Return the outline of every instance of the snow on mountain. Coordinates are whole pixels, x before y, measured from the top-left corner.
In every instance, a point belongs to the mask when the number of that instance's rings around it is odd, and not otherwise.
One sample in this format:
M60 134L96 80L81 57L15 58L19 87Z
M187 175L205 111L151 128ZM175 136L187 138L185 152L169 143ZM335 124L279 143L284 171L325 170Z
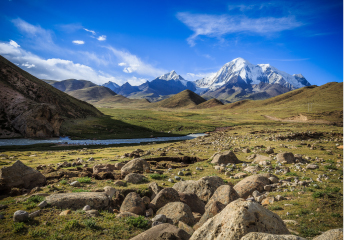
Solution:
M261 64L253 65L248 61L242 58L236 58L230 62L226 63L215 75L201 79L195 81L197 88L203 89L207 89L213 91L223 86L230 81L233 77L238 76L244 81L248 84L258 84L262 82L273 84L279 84L290 89L300 88L305 86L310 85L306 79L301 75L303 79L291 75L275 68L269 64Z
M185 86L187 86L187 83L191 81L188 81L184 79L184 78L179 75L173 70L172 71L161 76L155 79L165 80L167 81L174 80L179 81Z
M110 89L115 92L120 86L114 82L110 81L101 85Z

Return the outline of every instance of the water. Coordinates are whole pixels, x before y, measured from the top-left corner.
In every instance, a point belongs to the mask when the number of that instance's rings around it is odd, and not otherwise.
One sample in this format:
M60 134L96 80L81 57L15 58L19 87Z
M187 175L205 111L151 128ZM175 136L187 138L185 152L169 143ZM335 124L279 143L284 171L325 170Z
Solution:
M135 143L137 144L151 142L177 141L190 140L199 137L207 135L199 132L199 134L190 134L185 136L175 137L164 137L148 138L126 139L118 139L96 140L72 140L68 137L56 139L46 139L42 140L34 139L0 139L0 146L13 146L28 145L48 143L59 144L82 145L99 145L122 144L131 144Z

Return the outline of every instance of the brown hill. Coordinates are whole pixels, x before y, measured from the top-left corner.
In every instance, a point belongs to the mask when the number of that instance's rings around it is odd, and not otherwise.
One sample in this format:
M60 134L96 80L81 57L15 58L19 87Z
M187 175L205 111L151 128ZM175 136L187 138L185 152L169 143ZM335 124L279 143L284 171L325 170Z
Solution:
M0 78L0 138L21 137L49 137L58 136L61 124L65 119L72 118L84 118L88 116L101 116L102 113L89 104L74 98L58 90L44 81L40 80L13 64L0 55L0 69L1 73Z
M195 106L204 102L206 102L206 100L190 90L185 90L169 98L165 99L161 101L150 104L150 107L174 108L190 108Z
M130 107L128 106L137 107L142 107L147 106L150 102L146 99L130 99L125 97L121 95L116 95L105 98L104 98L93 104L98 107Z
M66 93L80 100L85 101L91 103L97 102L100 100L116 95L117 94L110 89L106 87L100 86L94 85L96 86L88 87L72 91L67 91Z
M200 109L211 108L224 105L223 103L215 98L208 100L207 101L200 104L194 107L196 109Z

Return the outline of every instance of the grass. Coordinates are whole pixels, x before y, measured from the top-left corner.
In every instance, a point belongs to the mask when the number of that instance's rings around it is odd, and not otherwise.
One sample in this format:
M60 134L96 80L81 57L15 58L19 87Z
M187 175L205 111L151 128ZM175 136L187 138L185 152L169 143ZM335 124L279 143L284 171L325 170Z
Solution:
M138 216L140 217L129 217L126 219L126 223L130 226L131 226L143 229L147 229L149 225L148 222L149 224L148 220L147 220L142 216Z
M65 224L64 229L65 230L78 230L83 227L82 226L79 222L77 222L79 221L74 219L69 221Z
M159 180L167 178L167 176L163 174L150 174L149 177L153 179Z
M22 222L16 222L14 223L13 224L13 232L16 233L22 233L26 231L26 228L24 223Z
M88 177L81 177L77 179L78 182L83 183L91 183L92 181L92 179Z
M99 225L98 227L96 221L92 220L94 219L87 219L83 222L85 226L85 227L90 229L93 230L97 230L99 229Z
M90 190L82 189L73 189L72 192L90 192Z

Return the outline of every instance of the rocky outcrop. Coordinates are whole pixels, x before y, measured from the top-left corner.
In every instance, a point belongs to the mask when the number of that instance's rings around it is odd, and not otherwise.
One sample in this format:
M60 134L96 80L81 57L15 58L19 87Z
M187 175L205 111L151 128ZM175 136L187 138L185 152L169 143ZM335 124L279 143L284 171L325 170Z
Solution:
M238 199L239 197L238 193L236 192L232 186L228 185L223 185L219 187L218 187L206 205L205 208L208 208L212 203L217 201L221 203L225 206L226 206L233 201Z
M177 191L175 189L171 188L165 188L159 192L151 202L151 203L154 207L155 210L157 210L161 208L167 204L167 203L174 202L178 202L179 200L179 195Z
M241 240L307 240L304 238L293 235L280 235L264 233L254 232L252 232L245 235L245 236L240 239Z
M4 58L0 55L0 120L0 138L16 137L20 136L27 137L48 137L59 136L61 125L65 118L84 118L87 116L100 116L103 114L91 105L76 99L58 90L46 83L29 74Z
M195 232L189 240L217 239L218 240L235 240L240 239L247 234L251 232L259 232L275 234L290 234L284 223L279 216L263 207L259 204L255 202L239 199L227 205L222 211L206 222L199 228Z
M319 236L316 237L312 240L342 240L343 238L343 230L342 228L340 229L335 229L329 230Z
M4 167L0 169L0 190L8 190L15 187L17 188L21 188L22 187L27 189L31 189L38 186L42 186L46 184L46 180L45 176L38 171L31 168L22 163L21 161L17 160L12 166L8 167Z
M178 192L193 193L197 195L202 201L207 202L211 197L218 187L225 184L221 178L217 176L208 176L202 178L197 181L191 180L183 181L177 182L179 183L174 184L173 189L177 190Z
M204 214L203 214L201 218L198 222L194 227L195 231L196 230L200 227L209 219L215 216L222 211L225 207L225 205L217 201L212 201L207 207Z
M163 207L158 210L157 213L158 214L164 215L168 218L172 220L173 224L177 224L180 220L188 225L193 225L195 221L190 207L184 203L180 202L170 202Z
M85 205L89 205L92 209L106 209L109 205L110 200L109 200L108 196L104 193L98 192L77 192L75 193L60 193L51 195L47 197L46 198L46 202L52 206L63 209L82 209Z
M179 191L179 195L180 201L190 206L192 212L194 212L198 213L203 214L205 210L205 205L202 200L200 200L198 196L196 194L192 193L180 193Z
M246 198L250 195L256 190L260 192L264 192L264 186L271 184L269 178L271 177L275 177L275 176L271 174L266 173L264 174L259 174L250 176L245 178L239 182L234 186L234 189L238 194L241 198Z
M138 235L131 239L132 240L173 240L171 239L178 240L188 240L191 236L183 230L178 228L173 225L168 223L163 223L165 224L160 224L151 228L148 230Z
M295 159L294 154L289 152L290 153L287 152L283 153L278 153L276 157L277 158L277 162L289 164L295 163Z
M150 167L149 163L145 160L140 158L137 158L130 161L121 168L121 173L122 175L126 175L130 173L138 173L136 172L142 173L150 169Z
M216 164L216 165L232 163L236 164L242 162L240 161L239 161L234 152L230 151L225 151L227 152L221 153L215 154L215 155L212 161L211 162L212 164Z
M144 182L147 179L144 176L144 175L136 173L129 173L125 178L124 180L129 183L137 184L140 183Z

